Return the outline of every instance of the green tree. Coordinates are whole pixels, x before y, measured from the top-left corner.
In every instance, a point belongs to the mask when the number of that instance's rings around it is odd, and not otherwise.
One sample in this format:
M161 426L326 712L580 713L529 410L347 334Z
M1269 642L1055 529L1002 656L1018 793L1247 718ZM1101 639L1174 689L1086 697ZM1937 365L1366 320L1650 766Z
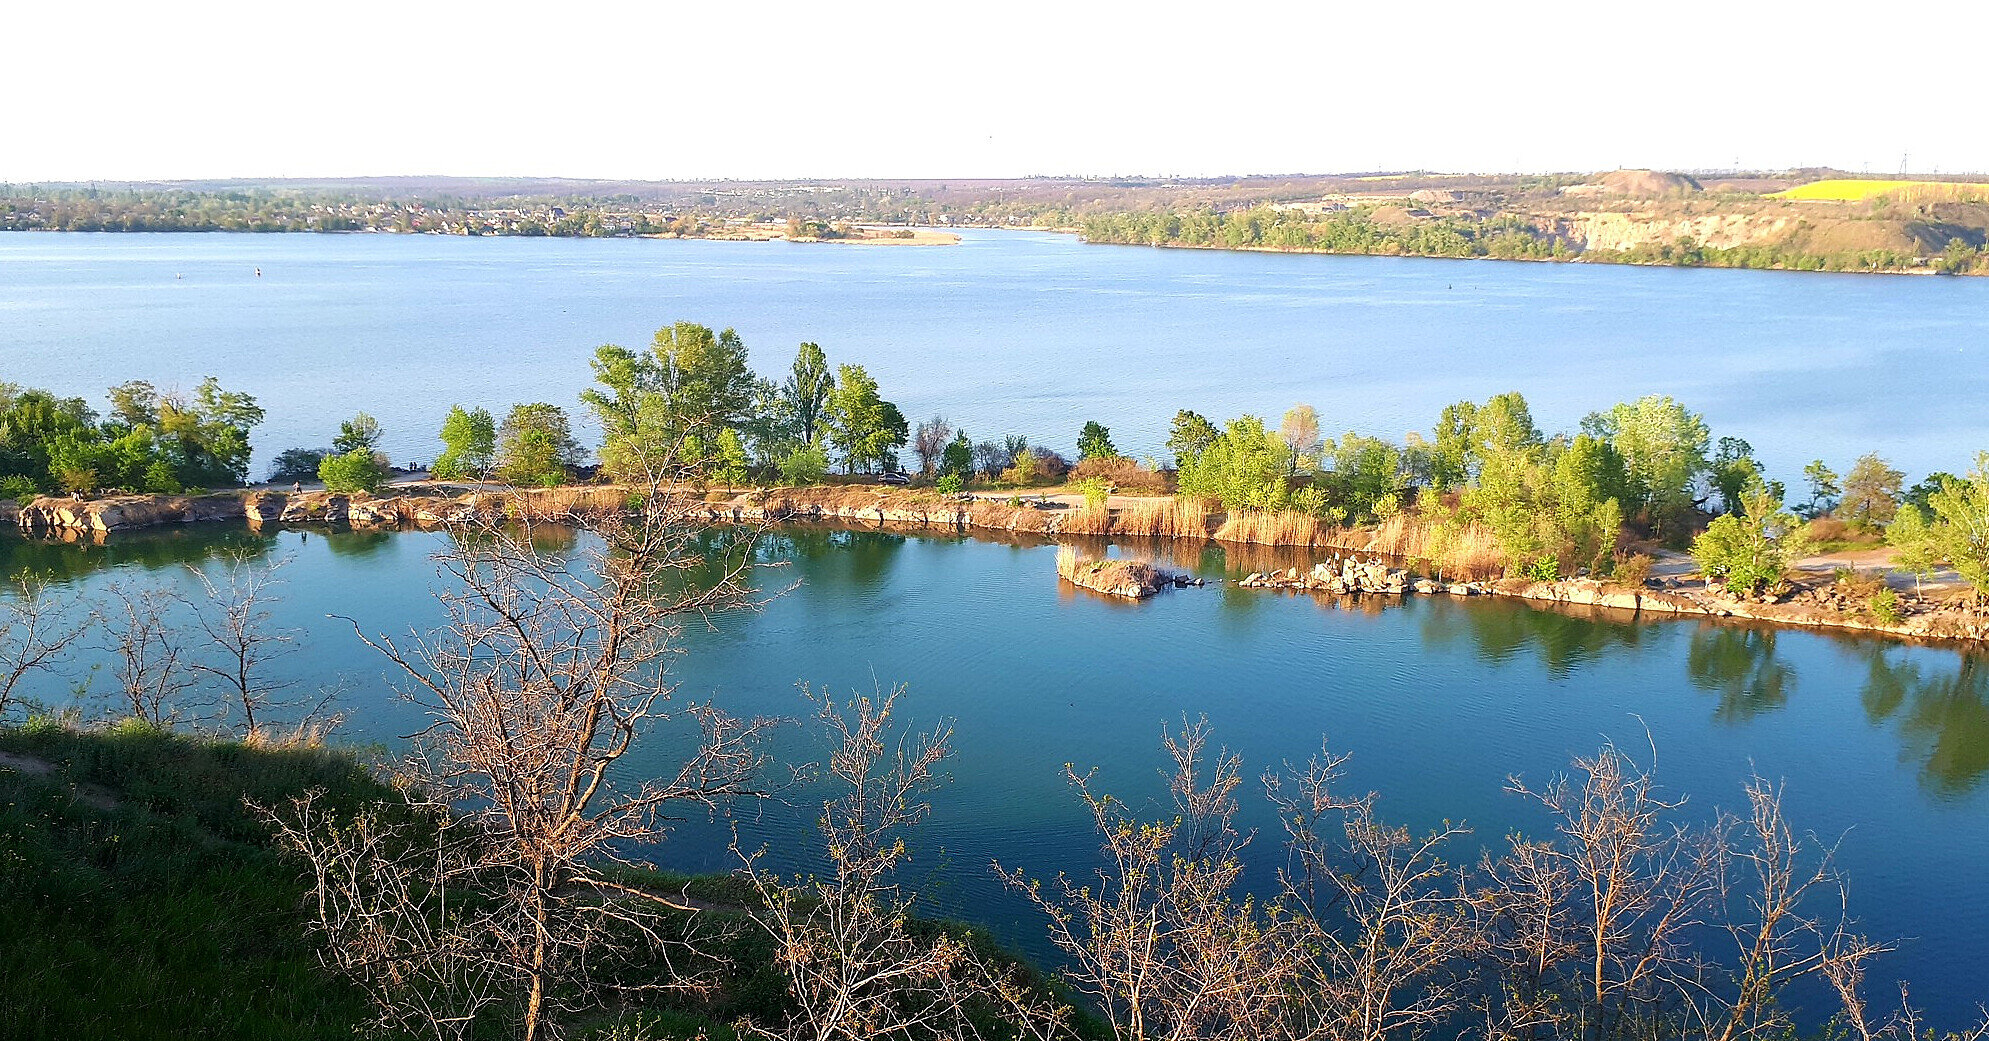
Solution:
M959 476L963 479L972 472L974 467L973 450L973 443L966 431L960 429L946 446L941 457L939 472L943 475Z
M1195 456L1181 459L1178 484L1183 495L1215 499L1227 509L1249 508L1271 510L1288 508L1292 503L1283 443L1276 442L1260 418L1248 414L1231 421L1223 431Z
M897 449L905 446L909 433L907 423L895 405L881 398L877 384L861 366L843 365L838 367L836 384L829 394L824 411L830 440L842 454L846 473L873 472L878 468L889 466L895 459Z
M679 322L656 332L652 347L660 377L660 386L670 418L682 426L738 426L751 411L753 382L745 347L735 330L729 328L717 333L697 323Z
M389 473L385 458L365 448L356 448L345 452L326 455L320 462L317 472L327 491L339 493L376 492L387 480Z
M824 421L828 399L835 386L835 377L831 374L823 350L815 343L805 342L800 345L786 381L782 385L782 390L793 412L800 438L807 443L816 443L826 431Z
M1941 490L1929 496L1929 507L1933 515L1929 535L1939 554L1974 591L1978 599L1989 594L1989 452L1978 452L1973 468L1965 479L1944 480Z
M779 461L778 468L783 480L790 485L809 485L819 483L828 472L829 462L826 454L818 444L800 444Z
M431 472L436 479L486 478L494 463L496 452L496 428L494 417L483 407L467 409L455 404L446 416L440 431L440 438L444 447L432 465Z
M1735 595L1747 595L1780 585L1790 564L1807 550L1800 520L1763 484L1758 481L1741 494L1741 512L1719 515L1693 543L1691 552L1703 573Z
M1431 482L1438 491L1447 491L1467 484L1473 475L1477 455L1475 425L1477 405L1467 400L1444 407L1433 430L1433 439L1430 445L1428 466Z
M1867 453L1859 458L1844 478L1842 499L1835 512L1841 519L1864 528L1882 527L1893 520L1903 496L1903 473L1891 467L1875 453Z
M1894 561L1895 565L1913 575L1918 590L1926 578L1931 576L1937 569L1941 559L1941 549L1935 542L1927 515L1920 507L1909 502L1901 505L1892 523L1887 526L1885 533L1887 544L1895 550Z
M613 344L599 347L591 363L598 386L582 392L582 401L595 412L603 427L602 465L613 477L629 481L658 476L656 468L683 462L691 454L687 441L693 438L709 441L723 428L739 429L754 418L757 381L748 367L746 348L734 329L717 332L697 323L679 322L656 331L649 353L641 354Z
M1116 457L1118 453L1111 440L1108 428L1095 421L1087 421L1079 433L1077 442L1080 461Z
M157 427L159 419L159 394L150 382L138 380L127 382L111 387L107 394L112 406L111 418L128 429L142 426Z
M1644 515L1656 534L1683 523L1693 504L1691 489L1698 476L1707 470L1708 429L1702 417L1667 396L1649 395L1633 403L1617 404L1610 412L1593 414L1583 421L1583 431L1605 439L1624 461L1626 480L1623 504L1627 513Z
M1841 492L1838 475L1820 459L1815 459L1804 468L1804 475L1811 493L1806 512L1812 516L1821 516L1833 509Z
M341 422L339 433L333 439L332 447L334 454L346 454L358 451L373 452L377 449L382 433L379 423L367 413L359 412L352 419Z
M1732 437L1721 437L1709 466L1709 482L1720 499L1722 512L1732 512L1740 508L1740 498L1749 485L1758 480L1765 481L1765 475L1758 461L1754 456L1751 444L1743 439Z
M273 461L267 480L273 484L299 482L317 477L321 462L330 454L329 450L295 447L280 452Z
M513 485L554 486L566 481L570 467L578 465L581 453L571 434L569 418L558 406L542 402L514 405L498 430L497 467L499 476Z
M1221 436L1221 432L1206 418L1195 412L1183 409L1177 412L1172 422L1165 446L1175 456L1177 469L1197 458Z

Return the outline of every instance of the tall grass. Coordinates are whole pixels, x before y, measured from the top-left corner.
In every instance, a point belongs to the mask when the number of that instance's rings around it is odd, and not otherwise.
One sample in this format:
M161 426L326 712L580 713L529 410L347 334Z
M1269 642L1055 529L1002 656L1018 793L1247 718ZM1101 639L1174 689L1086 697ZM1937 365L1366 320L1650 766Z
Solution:
M1313 546L1321 543L1322 537L1329 529L1312 515L1296 511L1262 511L1240 510L1230 512L1212 537L1218 541L1288 546Z
M1190 497L1175 497L1166 499L1140 501L1122 510L1113 521L1112 532L1117 534L1175 539L1205 540L1210 536L1211 507L1206 500Z

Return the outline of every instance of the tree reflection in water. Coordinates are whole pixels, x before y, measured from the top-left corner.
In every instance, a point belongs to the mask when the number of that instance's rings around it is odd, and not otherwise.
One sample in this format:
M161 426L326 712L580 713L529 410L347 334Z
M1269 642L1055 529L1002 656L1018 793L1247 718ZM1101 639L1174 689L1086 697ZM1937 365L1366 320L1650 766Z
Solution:
M1426 642L1449 647L1468 637L1480 659L1499 664L1528 653L1536 656L1550 675L1563 679L1581 665L1598 660L1614 649L1638 647L1651 626L1626 613L1606 610L1544 609L1507 601L1478 600L1459 604L1432 597L1424 610L1421 631Z
M1797 685L1795 669L1776 658L1776 633L1771 630L1710 623L1701 625L1693 635L1688 650L1687 671L1692 684L1720 697L1714 718L1723 723L1743 723L1761 712L1782 707Z
M1867 655L1869 673L1861 695L1867 718L1875 725L1897 720L1902 746L1901 761L1918 761L1922 785L1945 798L1971 793L1989 769L1989 669L1983 668L1978 653L1960 652L1955 671L1931 673L1900 649L1874 646Z

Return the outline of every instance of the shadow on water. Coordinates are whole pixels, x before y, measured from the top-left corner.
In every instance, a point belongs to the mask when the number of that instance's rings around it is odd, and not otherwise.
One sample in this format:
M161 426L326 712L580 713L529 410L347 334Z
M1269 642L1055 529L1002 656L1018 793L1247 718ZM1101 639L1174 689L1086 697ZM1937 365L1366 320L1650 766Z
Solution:
M1776 632L1724 624L1702 624L1691 636L1687 658L1687 674L1694 685L1719 697L1714 719L1729 724L1746 722L1762 712L1782 708L1797 685L1796 671L1776 656Z
M1420 632L1425 642L1434 646L1457 646L1468 640L1477 656L1488 663L1502 664L1528 654L1536 658L1549 674L1563 679L1580 666L1599 660L1614 649L1638 647L1652 627L1620 612L1599 610L1583 612L1542 609L1523 604L1481 598L1467 603L1440 603L1423 615Z
M907 535L881 531L792 526L769 532L759 540L758 548L762 559L771 562L792 561L804 566L812 581L837 589L876 591L885 585L894 562L908 541Z
M1978 653L1960 653L1955 672L1927 672L1920 661L1908 660L1894 649L1875 646L1867 653L1868 675L1860 695L1867 718L1874 726L1897 721L1902 761L1919 763L1921 785L1936 794L1948 799L1973 792L1989 769L1989 672Z

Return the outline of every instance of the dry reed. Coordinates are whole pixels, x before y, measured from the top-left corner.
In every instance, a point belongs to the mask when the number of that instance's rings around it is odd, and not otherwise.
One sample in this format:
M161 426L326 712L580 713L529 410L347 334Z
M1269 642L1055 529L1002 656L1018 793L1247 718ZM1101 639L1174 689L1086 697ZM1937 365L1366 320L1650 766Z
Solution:
M1170 498L1138 502L1122 510L1113 521L1112 531L1116 534L1165 538L1203 540L1209 537L1210 508L1206 501L1198 498Z

